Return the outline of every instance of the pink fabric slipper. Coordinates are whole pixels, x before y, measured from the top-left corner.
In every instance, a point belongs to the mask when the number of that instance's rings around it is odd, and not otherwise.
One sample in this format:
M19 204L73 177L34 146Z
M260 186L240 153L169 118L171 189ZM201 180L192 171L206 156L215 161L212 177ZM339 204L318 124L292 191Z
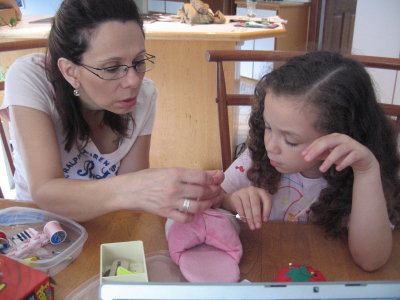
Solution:
M183 275L189 282L237 282L240 277L240 270L238 265L242 256L243 251L238 232L229 217L218 210L214 209L210 209L200 214L197 214L192 222L183 224L174 222L169 228L168 237L168 242L171 258L178 264Z

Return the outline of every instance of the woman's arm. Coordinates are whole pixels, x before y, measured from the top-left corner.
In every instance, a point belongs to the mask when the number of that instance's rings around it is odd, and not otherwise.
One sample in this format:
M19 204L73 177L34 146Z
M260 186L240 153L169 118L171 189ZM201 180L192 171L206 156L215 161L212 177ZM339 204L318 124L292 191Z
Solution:
M60 152L53 124L49 116L45 113L35 109L19 106L11 106L10 111L17 144L26 167L28 183L33 200L42 208L60 214L78 221L84 221L106 213L122 209L143 210L174 219L179 222L191 221L192 215L180 212L184 198L195 199L207 199L202 201L192 201L190 208L190 214L209 208L214 202L221 201L222 193L219 185L223 179L222 172L176 169L150 169L99 180L85 180L65 179L63 173ZM133 159L139 159L144 158L137 153L148 148L149 137L144 137L139 143L128 155L123 164L123 172L144 166L140 162L126 167L126 161Z

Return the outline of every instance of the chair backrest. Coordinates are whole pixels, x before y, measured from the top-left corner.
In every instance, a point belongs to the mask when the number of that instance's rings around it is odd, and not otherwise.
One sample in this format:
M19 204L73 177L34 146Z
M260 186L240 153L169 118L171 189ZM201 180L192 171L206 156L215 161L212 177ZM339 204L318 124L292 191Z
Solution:
M12 154L12 150L10 145L8 141L9 141L9 139L4 128L5 126L4 121L0 119L0 131L1 139L4 149L6 156L6 158L10 167L10 169L13 175L15 172L15 167L13 163Z
M225 76L223 66L223 62L242 62L247 61L284 62L295 56L304 54L307 52L297 51L274 51L240 50L210 50L206 52L206 59L210 62L216 62L217 66L217 96L216 100L218 107L218 116L220 136L222 163L223 170L226 170L232 162L232 149L230 144L230 140L228 112L228 106L232 106L251 105L253 95L245 94L228 94L226 87ZM400 59L368 56L352 55L347 56L353 58L363 63L367 67L383 69L400 70ZM394 119L395 125L398 130L400 129L400 105L386 104L381 103L386 114Z
M47 46L47 39L35 39L31 40L23 40L11 42L0 43L0 52L14 51L31 49L42 48ZM1 140L7 161L12 174L15 172L15 168L12 157L12 150L10 146L8 132L8 127L5 123L5 120L0 119L0 130ZM0 82L0 91L4 91L5 86L5 82ZM3 193L0 187L0 198L3 198Z

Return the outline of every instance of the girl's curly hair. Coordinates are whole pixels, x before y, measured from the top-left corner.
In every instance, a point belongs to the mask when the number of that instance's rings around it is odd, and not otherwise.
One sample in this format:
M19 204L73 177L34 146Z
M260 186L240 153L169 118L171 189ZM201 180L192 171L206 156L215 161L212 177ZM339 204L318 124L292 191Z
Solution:
M380 163L382 182L390 219L395 226L400 226L400 194L399 167L400 163L397 146L397 132L377 101L371 78L362 64L352 59L346 58L337 53L322 51L317 51L293 58L281 67L263 76L256 86L254 101L249 122L250 128L249 137L247 142L253 164L247 175L249 179L254 185L265 189L272 194L276 193L282 175L269 163L264 143L264 133L265 125L263 117L264 107L264 100L267 93L272 93L277 96L297 96L292 98L306 103L317 109L318 117L316 124L316 129L327 134L336 132L348 135L370 149ZM353 170L349 167L339 173L332 167L322 176L328 182L328 187L322 190L318 201L312 205L312 220L316 223L324 226L328 234L335 236L347 233L347 225L352 203Z

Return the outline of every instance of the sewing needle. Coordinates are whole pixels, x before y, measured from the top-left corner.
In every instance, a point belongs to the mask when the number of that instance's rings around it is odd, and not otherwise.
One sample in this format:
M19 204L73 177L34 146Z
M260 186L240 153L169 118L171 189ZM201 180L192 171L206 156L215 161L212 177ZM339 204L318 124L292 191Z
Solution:
M247 219L247 217L239 215L240 214L236 214L226 213L222 212L222 214L235 217L237 219L243 221L242 219Z

